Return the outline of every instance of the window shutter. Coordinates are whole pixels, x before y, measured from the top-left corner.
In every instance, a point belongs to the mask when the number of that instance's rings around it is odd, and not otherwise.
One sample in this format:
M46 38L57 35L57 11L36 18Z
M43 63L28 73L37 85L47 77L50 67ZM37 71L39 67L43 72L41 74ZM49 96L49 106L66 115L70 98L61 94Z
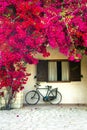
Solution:
M48 61L44 60L39 60L39 63L37 65L37 81L48 81Z
M70 81L81 81L81 62L69 62L70 72Z

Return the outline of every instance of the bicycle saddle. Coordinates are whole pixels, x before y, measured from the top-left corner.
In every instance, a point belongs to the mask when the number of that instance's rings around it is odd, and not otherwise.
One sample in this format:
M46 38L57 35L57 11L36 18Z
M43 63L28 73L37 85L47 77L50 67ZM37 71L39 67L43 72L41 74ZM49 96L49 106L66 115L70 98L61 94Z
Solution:
M49 90L50 89L53 87L48 85L46 86Z

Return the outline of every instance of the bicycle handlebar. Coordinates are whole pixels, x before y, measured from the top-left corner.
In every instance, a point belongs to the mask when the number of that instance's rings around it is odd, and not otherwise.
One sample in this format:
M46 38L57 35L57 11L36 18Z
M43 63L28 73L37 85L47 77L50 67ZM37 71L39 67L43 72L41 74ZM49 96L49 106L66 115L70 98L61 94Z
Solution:
M53 87L48 85L44 87L48 87L46 88L51 89Z
M34 87L41 86L39 83L36 83L34 86Z
M38 83L37 83L33 86L38 88L38 86L42 86ZM51 89L53 87L48 85L44 87L48 87L46 88Z
M40 83L36 83L37 86L41 86Z

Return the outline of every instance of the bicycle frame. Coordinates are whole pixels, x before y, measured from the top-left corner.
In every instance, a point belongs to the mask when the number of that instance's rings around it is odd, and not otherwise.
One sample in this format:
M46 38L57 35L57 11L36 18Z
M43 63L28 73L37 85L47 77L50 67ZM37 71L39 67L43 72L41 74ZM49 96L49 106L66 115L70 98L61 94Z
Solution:
M43 97L43 98L48 97L48 96L51 91L52 97L51 95L51 99L55 99L57 95L57 88L52 89L46 88L36 88L36 90L39 94L39 95ZM39 89L43 89L43 90L47 89L47 91L45 95L45 97L39 90ZM53 90L55 91L55 95L53 94L52 93Z
M36 90L39 94L40 95L44 98L45 96L49 96L48 95L51 90L47 88L36 88ZM39 89L43 89L43 90L47 89L46 95L44 96L39 90Z

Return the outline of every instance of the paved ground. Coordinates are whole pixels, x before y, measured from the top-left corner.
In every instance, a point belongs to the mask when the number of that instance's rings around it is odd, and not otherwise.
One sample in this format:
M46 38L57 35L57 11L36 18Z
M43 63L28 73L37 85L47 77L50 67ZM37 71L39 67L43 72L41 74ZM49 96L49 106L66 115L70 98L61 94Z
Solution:
M6 110L4 110L0 111L0 130L87 130L87 106L70 106L66 105L66 106L61 105L57 106L47 105L37 105L35 106L27 106L20 109Z

